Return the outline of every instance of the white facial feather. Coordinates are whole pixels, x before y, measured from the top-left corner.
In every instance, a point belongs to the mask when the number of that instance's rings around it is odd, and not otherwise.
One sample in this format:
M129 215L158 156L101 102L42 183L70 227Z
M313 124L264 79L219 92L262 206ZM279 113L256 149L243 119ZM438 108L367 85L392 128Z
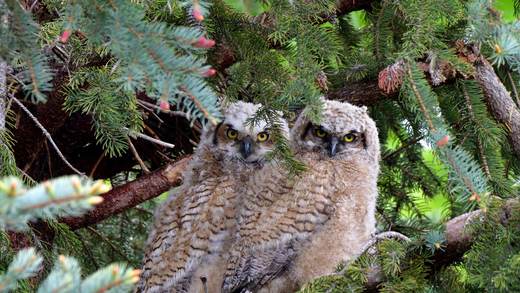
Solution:
M254 117L254 116L261 106L260 104L253 104L239 101L230 105L224 112L225 119L222 123L232 125L234 129L242 133L247 134L254 138L260 132L264 131L267 125L267 122L263 120L257 121L253 126L253 123L248 123L248 120Z

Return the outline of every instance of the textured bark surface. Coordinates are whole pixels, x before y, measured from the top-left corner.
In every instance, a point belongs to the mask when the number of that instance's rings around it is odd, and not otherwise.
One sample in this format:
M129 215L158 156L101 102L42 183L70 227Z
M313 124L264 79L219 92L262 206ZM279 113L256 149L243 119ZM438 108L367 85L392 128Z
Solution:
M510 141L517 156L520 157L520 112L513 100L510 93L507 90L496 74L491 64L482 56L480 56L475 63L476 76L475 77L483 89L486 97L488 105L494 118L504 124L508 130Z
M141 203L157 196L182 183L182 174L186 169L191 156L188 156L151 173L142 176L133 181L113 189L103 195L104 201L98 205L92 210L80 217L62 219L59 221L66 224L72 229L79 229L99 222L113 215L120 213Z
M377 80L372 81L365 81L347 84L343 87L337 90L327 93L327 98L333 100L345 101L357 105L362 105L369 106L374 104L384 99L389 98L393 98L397 97L398 92L394 92L389 94L384 93L378 86Z
M435 271L455 262L460 261L465 252L469 250L474 240L473 236L468 229L468 225L476 221L481 221L484 213L480 210L469 212L456 217L448 221L445 225L445 241L443 249L436 252L431 259L431 269ZM383 276L379 267L375 267L374 269L368 277L366 288L368 292L378 292L378 286L383 280ZM504 204L502 208L501 222L506 225L511 213L512 206L518 204L518 199L511 199Z
M1 131L5 128L6 102L6 81L7 63L3 60L0 57L0 131Z
M445 226L445 238L446 240L445 247L434 256L435 261L434 266L439 267L452 263L455 261L460 259L463 255L471 246L473 238L471 234L466 230L467 225L476 220L480 219L482 212L481 210L476 210L456 217L447 222Z

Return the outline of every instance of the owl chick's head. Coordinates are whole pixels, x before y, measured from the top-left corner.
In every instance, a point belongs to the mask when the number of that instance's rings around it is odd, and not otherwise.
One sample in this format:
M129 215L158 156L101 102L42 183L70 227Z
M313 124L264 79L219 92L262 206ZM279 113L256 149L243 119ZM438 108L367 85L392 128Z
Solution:
M368 115L366 107L358 107L349 103L322 99L324 106L321 122L317 124L312 123L306 116L304 111L300 115L291 131L291 140L296 151L299 152L315 152L321 154L323 158L343 159L349 156L363 152L371 158L375 160L379 160L379 144L377 130L375 123Z
M216 155L219 159L234 163L236 162L247 165L261 165L266 159L267 154L274 149L273 137L268 126L267 121L257 119L254 123L250 123L250 119L254 117L261 105L239 101L231 104L224 109L224 120L204 134L201 142L206 139L205 143L211 148L212 153ZM285 121L279 117L282 124L282 135L289 137L288 127Z

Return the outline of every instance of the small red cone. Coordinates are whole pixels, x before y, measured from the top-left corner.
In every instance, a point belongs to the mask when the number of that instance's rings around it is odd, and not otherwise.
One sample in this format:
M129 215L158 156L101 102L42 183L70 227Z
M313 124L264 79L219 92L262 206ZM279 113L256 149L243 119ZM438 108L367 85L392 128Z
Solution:
M202 22L204 19L204 17L201 12L200 7L199 5L194 5L192 12L192 14L195 20L199 21L197 22Z
M446 135L440 139L436 142L437 147L442 148L440 147L444 147L447 143L448 145L449 140L449 136L447 135Z
M199 48L210 48L214 46L215 45L215 41L210 39L206 39L205 37L200 37L194 44L193 42L193 46Z
M67 42L69 37L70 37L71 33L71 31L69 30L65 30L61 35L59 40L61 41L59 42L65 43Z
M160 104L160 108L163 110L168 111L170 110L170 106L168 102L166 101L161 101Z
M216 74L216 70L212 68L209 68L209 69L201 75L204 77L210 77L215 75Z
M475 201L480 202L481 198L480 197L477 193L474 192L474 194L473 192L469 199L469 201Z

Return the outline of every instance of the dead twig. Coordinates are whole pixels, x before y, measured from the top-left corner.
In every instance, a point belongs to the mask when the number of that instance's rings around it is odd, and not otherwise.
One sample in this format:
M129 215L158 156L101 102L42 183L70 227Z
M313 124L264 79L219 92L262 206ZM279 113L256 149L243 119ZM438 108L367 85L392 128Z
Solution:
M125 127L124 130L128 131L129 135L133 137L138 137L140 138L151 142L168 148L175 148L175 145L156 139L147 135L130 130L129 129Z
M67 166L72 170L79 175L84 176L85 176L85 174L77 169L67 160L58 147L52 138L50 134L43 126L39 121L25 106L24 104L11 94L8 94L9 98L15 102L33 121L37 126L41 130L53 147L57 153L58 155Z
M135 147L132 143L130 138L128 136L127 139L130 149L132 152L135 158L138 162L141 168L146 174L150 173L150 171L145 164L139 155Z
M149 109L145 107L150 107L154 109L158 110L161 112L169 114L173 116L177 116L185 118L188 120L191 120L191 117L186 113L181 111L177 111L167 110L163 109L156 105L142 100L137 100L137 103L144 108Z
M122 252L121 250L116 247L114 243L113 243L105 236L95 229L91 227L86 227L90 232L94 234L104 242L108 244L111 248L111 249L124 258L125 261L130 262L127 255Z
M104 151L97 160L93 167L92 168L90 174L89 172L89 177L93 178L93 176L99 165L105 156L105 155Z

